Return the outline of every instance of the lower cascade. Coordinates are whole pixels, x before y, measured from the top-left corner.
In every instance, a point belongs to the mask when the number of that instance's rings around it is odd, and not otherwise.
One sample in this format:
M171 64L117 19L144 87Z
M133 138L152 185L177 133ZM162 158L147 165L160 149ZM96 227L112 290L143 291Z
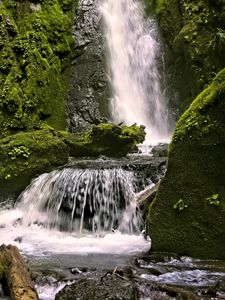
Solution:
M0 226L1 236L10 243L20 243L20 247L25 251L33 254L43 252L52 252L78 253L99 252L109 253L138 252L149 248L150 244L149 240L146 240L140 232L141 222L140 214L136 203L135 184L135 180L133 172L124 170L120 168L106 169L82 169L66 168L61 170L56 170L50 173L43 174L34 180L19 197L16 203L15 209L0 211Z
M119 230L125 233L129 233L138 232L139 224L139 218L135 201L134 183L133 173L119 169L108 169L104 170L86 169L76 169L68 168L61 171L54 171L49 174L44 174L36 179L32 183L20 197L18 207L22 210L26 210L26 215L23 219L23 223L30 224L35 222L47 228L55 228L61 230L81 233L86 230L99 233L114 230Z

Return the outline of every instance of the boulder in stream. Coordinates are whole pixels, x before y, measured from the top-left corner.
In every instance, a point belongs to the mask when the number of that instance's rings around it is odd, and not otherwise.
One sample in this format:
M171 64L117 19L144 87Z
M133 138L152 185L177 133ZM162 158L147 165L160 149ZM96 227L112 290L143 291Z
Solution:
M73 300L77 299L82 300L114 300L118 299L127 300L136 300L136 290L132 283L113 276L109 279L105 279L104 281L101 281L100 278L96 279L88 279L84 278L79 280L75 283L71 285L68 285L59 292L56 296L55 300Z

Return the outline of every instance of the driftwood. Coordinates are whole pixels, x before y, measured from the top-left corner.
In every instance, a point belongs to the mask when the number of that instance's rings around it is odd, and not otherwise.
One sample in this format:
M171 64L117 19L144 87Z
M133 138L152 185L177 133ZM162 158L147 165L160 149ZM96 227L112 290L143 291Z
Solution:
M137 202L139 206L140 206L144 205L147 201L150 202L153 200L157 192L159 187L160 181L157 183L152 187L153 186L149 187L148 187L144 190L137 194Z
M6 281L10 296L11 300L38 300L38 296L33 283L30 276L28 269L17 247L11 245L7 246L3 245L0 248L0 261L3 266L4 270L4 276Z

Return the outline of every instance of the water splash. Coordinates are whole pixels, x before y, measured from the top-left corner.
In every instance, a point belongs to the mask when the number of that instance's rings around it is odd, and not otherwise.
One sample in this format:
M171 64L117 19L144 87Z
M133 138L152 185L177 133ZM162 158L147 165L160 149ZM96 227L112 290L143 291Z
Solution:
M160 83L160 77L157 65L157 61L161 52L159 43L156 38L157 34L156 23L152 20L145 20L144 15L143 8L140 1L134 0L122 0L118 1L112 0L104 0L100 8L102 14L104 19L106 40L109 51L110 79L113 92L112 107L112 116L114 121L129 124L138 123L146 126L147 135L146 139L147 143L154 144L161 142L168 142L170 134L169 132L168 111L165 97L162 91Z

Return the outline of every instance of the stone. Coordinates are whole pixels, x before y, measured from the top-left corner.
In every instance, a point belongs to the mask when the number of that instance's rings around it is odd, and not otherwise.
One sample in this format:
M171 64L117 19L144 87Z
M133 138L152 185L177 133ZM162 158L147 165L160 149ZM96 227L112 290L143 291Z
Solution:
M150 207L148 219L148 232L152 240L152 249L158 251L169 251L193 257L223 259L225 258L224 246L225 234L225 184L224 184L225 172L225 69L222 69L215 78L209 87L204 90L194 101L189 108L181 117L177 124L173 138L169 149L168 168L166 173L160 184L157 195Z

